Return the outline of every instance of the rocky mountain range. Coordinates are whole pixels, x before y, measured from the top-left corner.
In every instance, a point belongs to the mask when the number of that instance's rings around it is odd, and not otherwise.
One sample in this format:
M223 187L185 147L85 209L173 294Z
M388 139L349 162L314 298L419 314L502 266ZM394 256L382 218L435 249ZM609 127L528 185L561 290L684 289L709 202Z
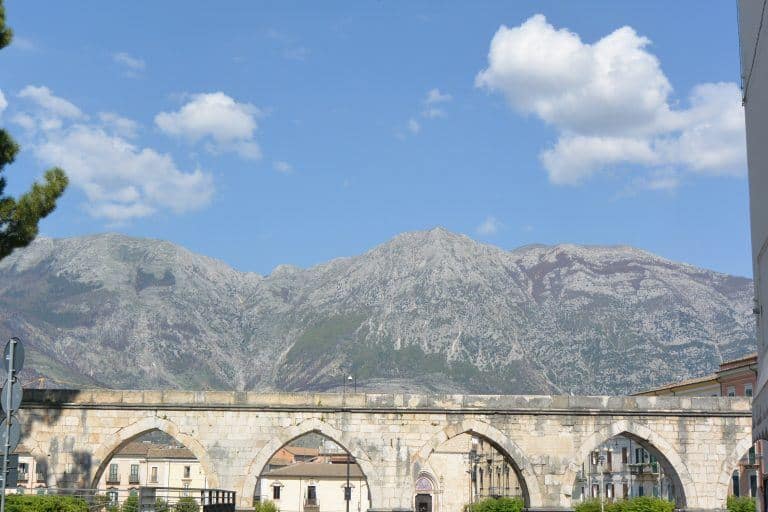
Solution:
M49 385L64 387L159 388L264 390L326 390L339 388L351 373L361 389L385 391L621 394L713 371L719 362L755 351L752 281L671 261L638 249L622 246L534 245L508 251L440 229L402 234L362 255L337 259L306 269L282 265L266 276L240 272L217 260L195 254L168 242L108 234L66 239L42 238L0 262L0 337L21 336L28 350L24 380L44 375Z

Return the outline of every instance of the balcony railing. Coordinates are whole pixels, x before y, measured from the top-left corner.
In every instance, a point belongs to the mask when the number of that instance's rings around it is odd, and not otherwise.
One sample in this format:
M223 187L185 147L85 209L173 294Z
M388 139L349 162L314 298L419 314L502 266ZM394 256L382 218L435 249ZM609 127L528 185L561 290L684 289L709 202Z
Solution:
M107 477L106 484L111 485L118 485L120 484L120 480L119 476L113 475L111 475Z
M651 474L656 475L659 473L659 469L658 462L645 462L643 463L629 464L631 474L634 475Z
M28 472L23 472L19 471L18 474L17 480L20 482L28 482Z
M140 483L140 480L138 475L130 475L129 478L129 484L136 485Z
M36 482L39 483L46 483L46 477L44 473L36 473Z

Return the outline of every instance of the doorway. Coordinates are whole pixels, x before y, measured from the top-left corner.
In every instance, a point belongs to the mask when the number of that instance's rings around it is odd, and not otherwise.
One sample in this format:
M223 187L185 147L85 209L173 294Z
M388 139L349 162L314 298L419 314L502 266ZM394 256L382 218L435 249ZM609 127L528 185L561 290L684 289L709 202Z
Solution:
M415 500L415 512L432 512L432 496L429 494L417 494Z

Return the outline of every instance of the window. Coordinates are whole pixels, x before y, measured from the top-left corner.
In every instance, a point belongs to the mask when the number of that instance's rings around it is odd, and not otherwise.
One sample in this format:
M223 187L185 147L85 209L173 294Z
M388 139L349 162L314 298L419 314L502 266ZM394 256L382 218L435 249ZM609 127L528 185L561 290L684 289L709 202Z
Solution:
M598 484L594 484L593 483L591 492L592 498L598 498L599 496L599 486Z
M756 462L756 458L755 447L754 445L749 449L748 454L748 461L750 465L754 465Z
M26 463L19 463L18 466L18 480L21 481L27 481L28 479L28 464Z
M18 487L17 490L17 494L21 495L25 494L25 488L23 487Z
M638 496L642 497L643 495L644 497L644 487L641 485L639 485L638 488Z
M152 466L154 467L151 467L150 478L150 482L153 483L157 483L158 481L158 469L156 466Z
M274 485L273 488L273 494L272 499L275 500L280 500L280 496L281 488L279 485Z
M593 465L597 465L598 463L598 453L597 451L593 451L592 453L591 451L591 464Z
M736 395L736 393L735 386L728 386L727 389L727 396L730 397L735 397Z
M627 483L623 483L622 486L622 498L626 499L627 497L628 499L628 485Z
M753 386L751 383L747 383L744 387L745 396L750 397L754 396L753 395Z
M757 493L757 475L755 474L751 474L749 478L750 484L750 494L752 498L756 497Z
M612 483L607 483L605 487L605 497L611 500L614 496L614 484Z
M738 497L740 496L740 482L738 470L735 470L732 475L732 492L733 496Z
M625 463L625 465L628 461L628 448L626 447L622 447L622 463Z
M45 488L38 488L36 492L37 495L44 495L45 493Z
M189 495L190 484L188 483L184 483L183 486L182 496L184 497L188 497Z
M307 503L311 505L315 505L317 501L316 486L312 485L311 485L307 487Z
M130 468L130 472L129 483L134 484L140 483L139 482L139 465L137 464L131 464Z
M114 463L113 463L109 465L109 470L108 481L111 482L119 482L118 473L118 464Z
M117 504L118 500L118 493L116 490L112 490L107 492L107 496L110 504L115 505Z
M183 473L183 478L187 479L190 478L191 470L191 466L184 466Z

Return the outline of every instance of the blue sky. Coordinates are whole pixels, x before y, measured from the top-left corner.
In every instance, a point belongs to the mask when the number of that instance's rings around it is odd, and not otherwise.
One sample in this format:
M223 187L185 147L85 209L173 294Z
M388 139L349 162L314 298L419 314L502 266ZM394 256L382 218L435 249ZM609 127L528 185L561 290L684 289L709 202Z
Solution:
M242 269L266 274L280 262L308 266L339 256L358 254L402 232L440 226L507 249L530 243L630 244L673 259L739 275L751 275L747 187L740 104L736 7L731 1L617 2L374 2L327 3L271 2L86 2L70 4L32 0L6 0L7 18L17 36L13 45L0 52L0 121L24 147L21 156L6 172L12 194L24 190L46 167L59 163L69 173L73 183L55 213L41 225L44 235L62 237L109 231L169 240Z

